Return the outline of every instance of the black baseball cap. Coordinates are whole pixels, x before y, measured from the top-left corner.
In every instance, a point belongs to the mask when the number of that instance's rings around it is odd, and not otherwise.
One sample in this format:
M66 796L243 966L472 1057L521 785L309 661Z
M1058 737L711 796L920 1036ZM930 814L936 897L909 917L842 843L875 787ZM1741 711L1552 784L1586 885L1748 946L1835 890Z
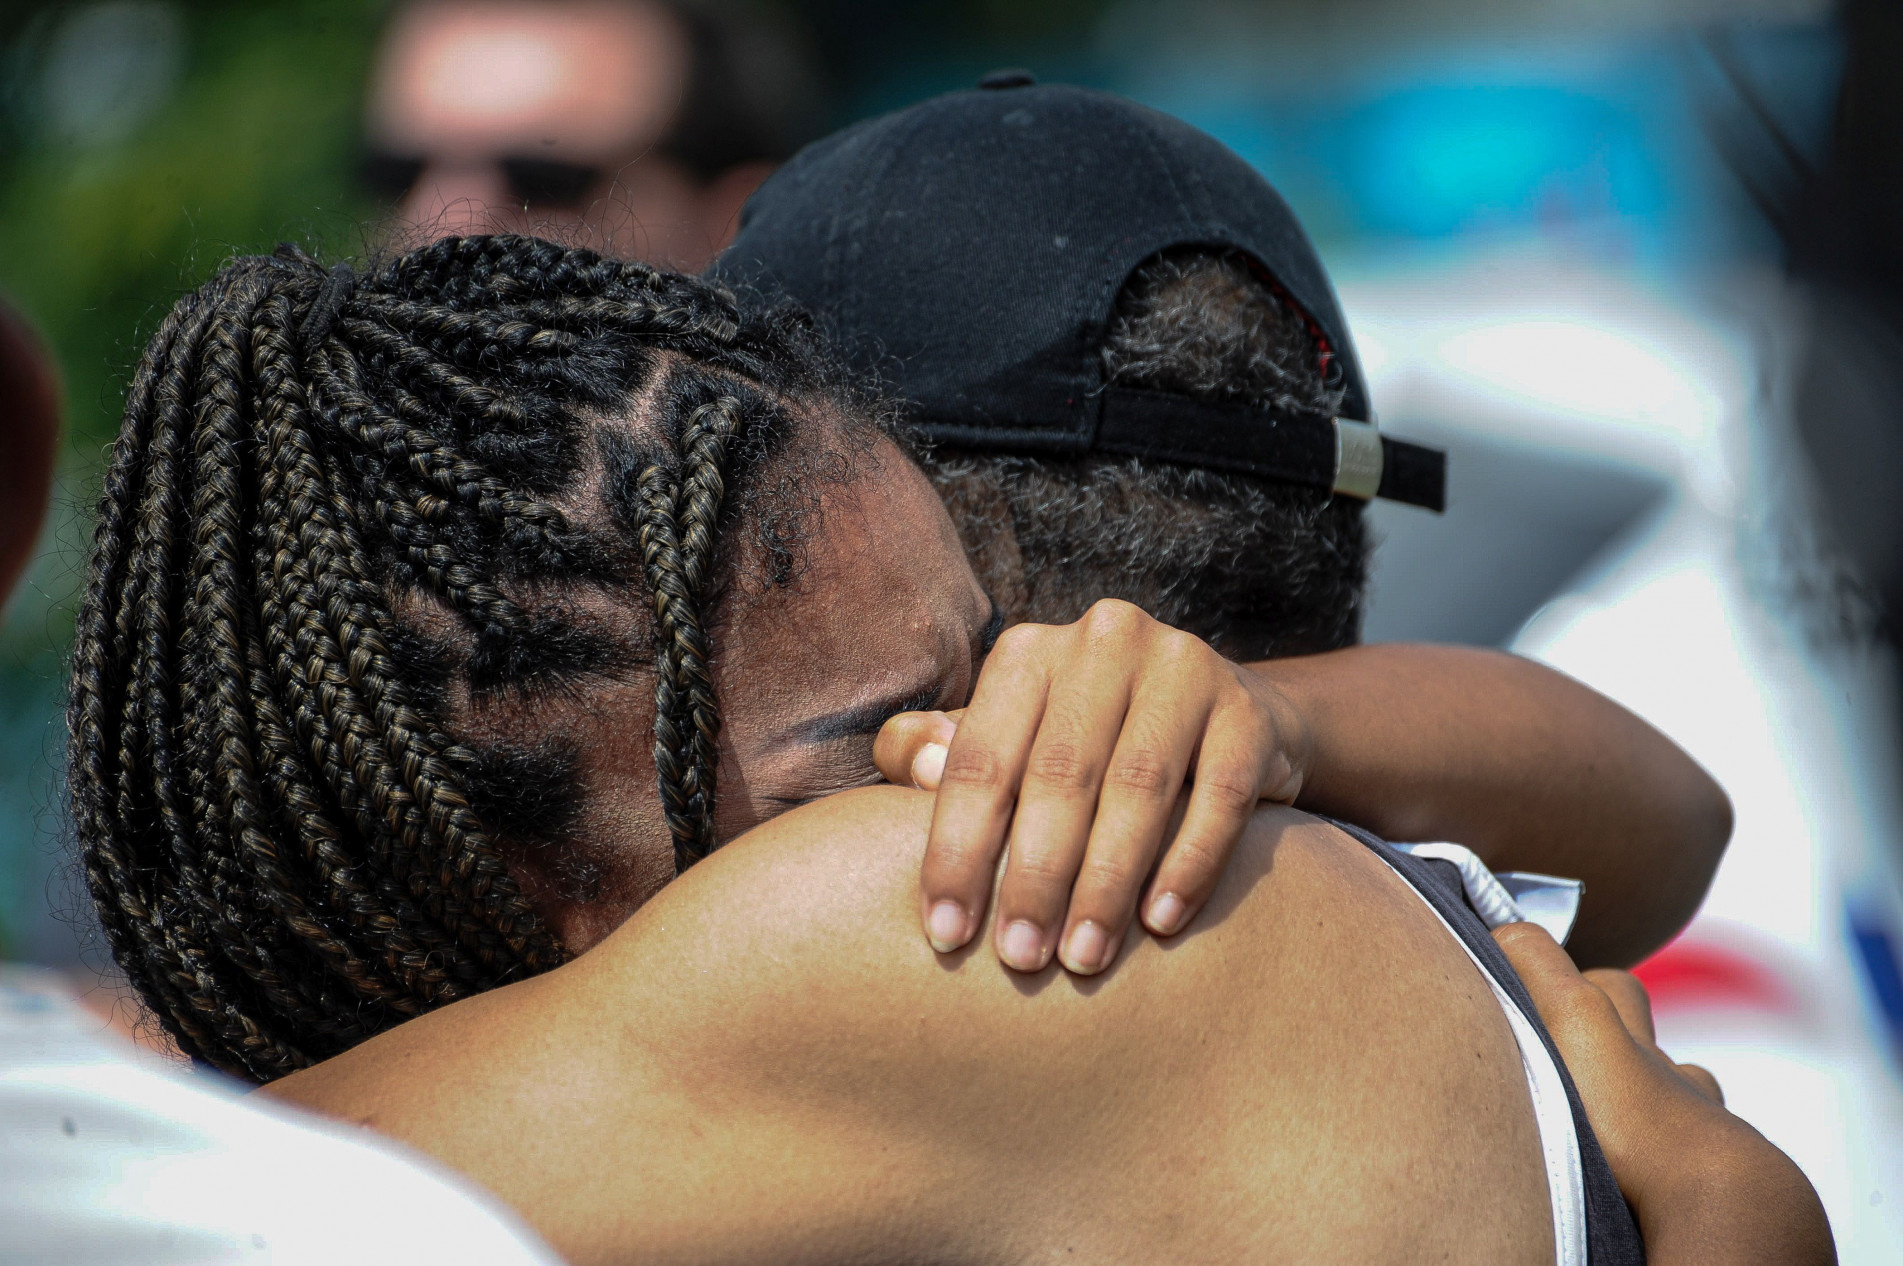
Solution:
M1445 502L1445 455L1376 433L1366 384L1332 285L1297 217L1262 176L1217 140L1172 117L1103 92L1037 83L1027 72L997 72L980 85L855 125L807 147L769 178L746 204L736 239L709 271L719 281L796 301L830 328L859 367L874 370L911 406L913 421L936 443L984 450L1072 455L1103 451L1248 473L1367 498L1380 496L1440 510ZM1254 261L1310 323L1326 380L1344 393L1339 419L1106 386L1100 352L1117 296L1136 267L1159 252L1182 245L1234 249Z

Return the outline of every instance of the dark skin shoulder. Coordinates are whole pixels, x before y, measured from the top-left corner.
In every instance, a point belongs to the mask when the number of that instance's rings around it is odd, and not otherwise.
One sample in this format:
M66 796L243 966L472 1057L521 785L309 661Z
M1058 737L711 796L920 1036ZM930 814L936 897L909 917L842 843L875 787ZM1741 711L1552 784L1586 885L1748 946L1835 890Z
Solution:
M1197 926L1165 943L1143 937L1102 977L1011 973L986 952L935 955L916 934L916 877L930 819L930 797L887 786L842 794L774 820L695 867L589 954L549 974L426 1015L266 1092L380 1130L462 1170L516 1207L571 1261L813 1262L914 1256L972 1262L1060 1255L1131 1262L1180 1260L1186 1234L1212 1259L1418 1260L1473 1254L1495 1261L1551 1260L1550 1222L1535 1130L1516 1047L1487 986L1422 902L1358 843L1290 809L1262 810Z

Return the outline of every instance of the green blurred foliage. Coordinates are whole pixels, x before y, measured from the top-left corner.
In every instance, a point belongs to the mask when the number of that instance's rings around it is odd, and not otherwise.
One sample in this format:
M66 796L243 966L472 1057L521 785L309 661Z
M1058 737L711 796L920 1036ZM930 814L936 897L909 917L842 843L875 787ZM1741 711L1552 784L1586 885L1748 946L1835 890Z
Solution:
M59 354L69 387L69 435L78 448L94 450L116 432L120 382L136 357L138 337L182 290L205 278L229 252L266 249L287 236L351 249L359 240L358 220L368 211L351 182L359 98L382 5L371 0L282 0L181 6L183 45L177 85L147 121L121 138L93 145L36 134L33 104L36 48L73 6L50 6L16 35L14 74L26 81L10 93L13 142L0 175L0 286L38 322Z
M206 278L229 253L267 250L285 238L345 253L364 244L364 218L374 212L354 182L359 100L384 4L376 0L277 0L173 5L178 54L148 108L113 136L88 140L52 128L42 102L61 30L86 10L75 4L10 5L0 25L0 290L43 331L61 366L67 397L65 460L39 562L10 604L0 634L0 956L58 957L71 937L47 920L47 907L73 909L77 895L62 874L58 779L62 677L74 597L82 580L88 515L104 450L116 432L124 385L146 335L179 294Z

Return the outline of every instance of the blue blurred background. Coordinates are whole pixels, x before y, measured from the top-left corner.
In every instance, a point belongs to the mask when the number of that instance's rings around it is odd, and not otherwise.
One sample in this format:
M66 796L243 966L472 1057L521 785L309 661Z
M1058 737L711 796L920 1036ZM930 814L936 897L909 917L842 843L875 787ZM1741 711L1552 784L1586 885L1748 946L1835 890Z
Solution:
M785 144L956 87L1001 64L1124 93L1206 128L1260 168L1295 205L1339 283L1384 422L1453 450L1453 509L1444 519L1377 506L1382 546L1367 634L1510 646L1582 677L1664 728L1719 776L1739 807L1739 833L1703 913L1648 969L1666 1045L1715 1069L1739 1110L1796 1157L1825 1196L1845 1262L1903 1257L1903 979L1896 968L1903 844L1896 674L1883 613L1903 587L1898 409L1903 406L1903 85L1891 85L1903 21L1876 0L933 0L787 0L723 11L771 54ZM97 966L60 808L61 676L101 452L116 429L123 380L160 312L228 255L294 240L335 255L385 241L402 191L376 163L403 129L366 107L394 64L377 53L396 8L374 1L12 3L0 17L0 288L55 349L68 405L57 492L33 569L0 626L0 955L80 972Z

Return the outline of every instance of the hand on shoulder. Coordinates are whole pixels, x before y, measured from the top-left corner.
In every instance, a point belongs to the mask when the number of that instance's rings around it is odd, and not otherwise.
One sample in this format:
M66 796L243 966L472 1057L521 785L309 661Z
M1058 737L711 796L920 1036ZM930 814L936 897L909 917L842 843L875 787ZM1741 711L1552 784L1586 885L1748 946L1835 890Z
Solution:
M1573 1076L1591 1124L1640 1227L1654 1266L1712 1263L1821 1264L1836 1261L1829 1224L1813 1187L1794 1163L1746 1122L1725 1110L1717 1081L1703 1067L1676 1064L1656 1045L1648 995L1631 973L1603 968L1582 974L1550 935L1533 923L1515 923L1493 933L1520 976Z
M1292 803L1302 788L1310 748L1306 722L1291 702L1261 676L1225 658L1199 638L1160 623L1130 603L1104 599L1069 626L1022 624L1007 630L989 655L968 708L951 713L906 713L889 720L875 747L875 760L887 780L939 793L918 889L920 915L933 946L945 953L967 945L985 921L1001 855L1006 858L996 896L995 947L1001 962L1032 973L1056 959L1081 976L1099 973L1115 962L1133 919L1158 936L1172 936L1190 923L1207 902L1259 802Z

